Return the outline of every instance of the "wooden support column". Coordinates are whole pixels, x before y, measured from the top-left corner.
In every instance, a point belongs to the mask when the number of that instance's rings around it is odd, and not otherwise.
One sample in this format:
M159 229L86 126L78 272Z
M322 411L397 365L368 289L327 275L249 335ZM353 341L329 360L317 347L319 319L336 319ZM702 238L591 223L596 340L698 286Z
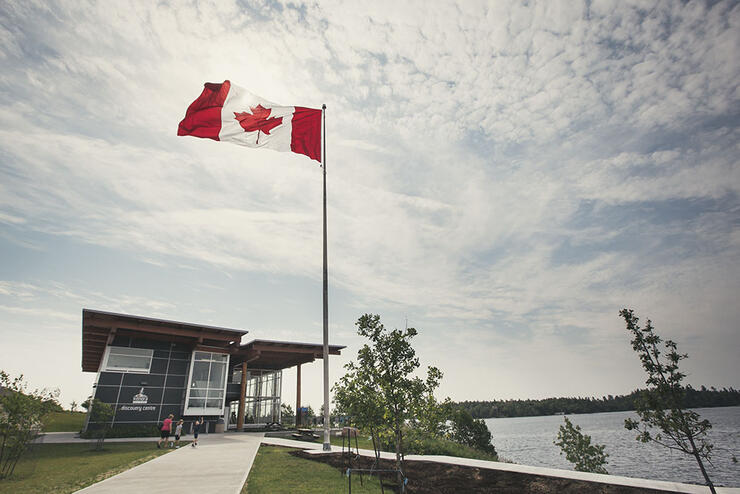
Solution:
M300 419L301 397L301 364L297 364L297 380L296 399L295 422L296 427L300 427Z
M247 381L247 363L243 361L242 365L241 388L239 400L239 404L237 422L237 431L242 431L244 426L245 410L245 400Z

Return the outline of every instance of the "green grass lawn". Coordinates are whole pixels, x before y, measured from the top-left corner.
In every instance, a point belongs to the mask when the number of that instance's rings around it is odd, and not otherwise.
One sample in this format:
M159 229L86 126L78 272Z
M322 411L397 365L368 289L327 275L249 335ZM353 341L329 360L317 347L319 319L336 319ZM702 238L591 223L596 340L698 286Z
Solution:
M405 444L406 454L439 455L495 461L500 461L497 456L448 440L440 438L427 438L420 444L416 444L415 449L411 449L408 443ZM357 439L357 444L360 449L373 450L372 439L367 435L360 433ZM342 442L342 437L332 436L330 439L333 449L336 447L341 452ZM351 449L355 450L355 439L351 439ZM393 449L384 450L393 453ZM317 442L323 442L323 437Z
M373 445L372 440L369 434L360 433L357 438L357 442L359 449L373 450ZM330 444L333 446L338 446L341 450L343 438L332 433L330 437ZM323 443L324 434L323 429L313 429L314 433L320 437L313 442L320 444ZM355 449L355 439L352 437L352 448ZM347 439L345 439L345 448L347 445ZM291 437L285 437L288 439L294 439Z
M34 494L38 493L51 494L70 493L128 469L173 450L169 449L158 449L150 442L136 443L105 443L103 451L91 451L91 445L82 443L72 444L38 444L18 462L13 476L9 479L0 480L0 494Z
M61 411L63 412L52 412L44 419L44 432L79 432L83 427L86 414L82 412Z
M357 438L357 446L361 449L373 450L373 445L372 440L369 435L363 436L361 433ZM330 438L330 442L332 446L338 446L341 450L343 438L336 436L332 435ZM355 447L355 438L351 438L351 448L354 449ZM322 437L317 441L323 443L323 431L320 435ZM347 439L345 439L345 449L347 446Z
M290 454L293 449L275 446L261 446L256 457L247 481L242 490L242 494L277 494L286 493L317 494L343 493L347 492L347 477L338 470L328 465L318 462L296 457ZM380 486L377 479L365 476L361 486L359 477L353 476L352 492L360 494L377 493L381 492Z

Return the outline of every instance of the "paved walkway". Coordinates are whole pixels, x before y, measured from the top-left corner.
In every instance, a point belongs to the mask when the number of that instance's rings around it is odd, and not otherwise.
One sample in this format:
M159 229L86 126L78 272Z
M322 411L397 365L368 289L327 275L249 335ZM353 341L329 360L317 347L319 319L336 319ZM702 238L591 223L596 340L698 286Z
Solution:
M145 492L149 494L197 492L199 494L238 494L245 482L264 434L260 433L201 434L198 447L184 446L170 453L161 456L77 492L87 494L121 493L128 492L132 493Z

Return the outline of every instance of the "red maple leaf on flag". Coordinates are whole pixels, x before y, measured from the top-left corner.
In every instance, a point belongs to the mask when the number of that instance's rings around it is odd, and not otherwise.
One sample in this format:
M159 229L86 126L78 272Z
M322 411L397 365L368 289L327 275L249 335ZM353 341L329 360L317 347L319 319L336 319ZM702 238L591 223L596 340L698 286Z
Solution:
M246 132L258 131L257 144L259 141L259 131L263 132L268 135L270 135L270 130L282 124L282 117L272 118L268 118L272 110L264 108L259 104L255 107L250 107L252 113L242 112L238 113L234 112L235 117Z

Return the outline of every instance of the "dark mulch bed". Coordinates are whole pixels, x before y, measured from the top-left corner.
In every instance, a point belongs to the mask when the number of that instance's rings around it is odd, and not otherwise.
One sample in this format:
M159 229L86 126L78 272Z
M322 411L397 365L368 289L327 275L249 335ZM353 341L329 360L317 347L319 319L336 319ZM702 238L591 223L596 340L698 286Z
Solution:
M424 461L406 461L404 467L408 481L406 492L410 494L456 494L460 493L493 494L666 494L668 491L619 486L568 479L486 469ZM338 452L322 455L311 455L299 450L296 455L304 458L329 464L343 471L350 465L347 457ZM370 458L361 457L352 461L352 468L370 469L373 462ZM379 469L392 469L396 466L393 461L381 460ZM384 474L384 483L391 483L396 478L391 474Z

